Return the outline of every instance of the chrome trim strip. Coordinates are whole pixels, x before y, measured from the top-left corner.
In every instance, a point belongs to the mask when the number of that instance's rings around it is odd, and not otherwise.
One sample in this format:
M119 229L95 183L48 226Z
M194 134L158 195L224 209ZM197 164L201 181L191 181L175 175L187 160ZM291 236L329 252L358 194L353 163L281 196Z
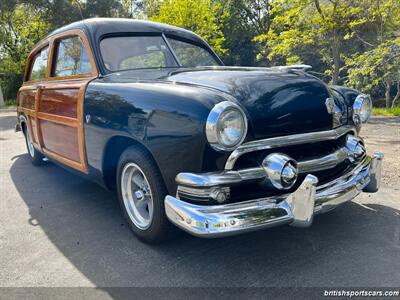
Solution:
M267 176L264 170L261 166L259 167L249 168L247 169L205 173L201 174L187 173L179 173L176 177L176 181L179 186L198 187L208 187L230 185L235 185L244 183L247 181L256 181L264 179ZM348 159L353 159L352 152L345 147L344 147L332 153L322 157L298 162L299 173L307 173L329 169L334 167Z
M334 140L347 133L352 132L357 135L356 129L352 126L347 125L332 130L315 132L298 134L253 141L245 143L241 145L232 152L228 158L225 165L225 170L232 170L238 158L244 154L251 152L264 150L281 147L302 144L319 142L329 140Z
M165 197L165 209L167 217L173 224L195 236L208 238L232 235L261 229L284 224L300 227L306 227L311 225L315 214L326 212L353 198L369 185L370 175L379 173L382 157L377 154L372 158L367 156L352 170L348 174L321 186L317 186L318 180L314 175L308 175L298 189L292 194L276 196L267 198L251 200L243 202L221 205L199 205L191 204L170 196Z
M353 157L353 153L344 147L332 153L325 156L313 159L306 160L304 161L298 162L299 172L302 173L306 173L324 170L332 168L338 165L348 159Z

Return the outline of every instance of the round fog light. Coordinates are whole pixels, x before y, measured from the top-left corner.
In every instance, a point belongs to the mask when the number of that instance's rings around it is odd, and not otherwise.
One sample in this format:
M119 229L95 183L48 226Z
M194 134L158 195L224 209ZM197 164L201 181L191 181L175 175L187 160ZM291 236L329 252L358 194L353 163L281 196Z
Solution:
M295 183L297 179L298 173L298 169L296 161L284 154L278 153L274 153L267 156L264 160L262 164L264 170L266 174L266 183L271 186L277 189L284 190L290 189Z

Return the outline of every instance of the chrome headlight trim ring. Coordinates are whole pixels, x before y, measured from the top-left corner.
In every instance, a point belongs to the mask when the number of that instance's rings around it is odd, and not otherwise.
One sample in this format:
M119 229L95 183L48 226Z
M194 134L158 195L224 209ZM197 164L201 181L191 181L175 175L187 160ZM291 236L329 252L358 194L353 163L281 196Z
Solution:
M362 123L366 123L370 119L372 112L372 103L371 98L367 95L363 94L359 94L356 98L353 104L353 110L352 117L353 121L356 126L361 126ZM362 111L365 110L366 107L366 111Z
M232 151L242 144L247 134L248 127L248 123L246 115L240 106L230 101L224 101L215 105L210 112L207 119L206 126L206 136L208 141L212 148L218 151ZM239 113L241 117L243 122L242 135L238 141L233 145L225 145L221 143L218 133L218 128L219 122L222 116L231 110L235 111Z

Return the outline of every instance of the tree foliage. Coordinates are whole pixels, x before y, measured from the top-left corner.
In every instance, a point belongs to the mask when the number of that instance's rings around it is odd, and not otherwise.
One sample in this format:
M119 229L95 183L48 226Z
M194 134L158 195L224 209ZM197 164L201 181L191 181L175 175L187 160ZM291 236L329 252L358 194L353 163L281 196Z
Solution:
M368 20L364 25L366 25L362 32L357 36L364 46L364 48L354 52L345 60L348 76L348 84L367 93L376 93L378 98L384 90L386 107L393 106L396 102L400 100L400 37L398 29L400 25L400 1L396 0L390 1L375 1L364 7ZM396 86L397 93L392 100L392 95L393 86Z
M43 17L42 13L34 10L31 4L19 4L9 1L2 8L0 15L0 68L0 73L2 73L2 82L5 88L3 92L6 99L13 97L16 93L18 88L22 81L22 75L24 70L24 66L26 58L36 42L47 33L50 28L48 23L43 21Z
M385 90L386 107L393 106L400 98L400 38L394 38L383 42L376 47L363 53L359 54L358 53L347 59L348 72L349 76L348 83L352 86L366 93L370 93L373 90ZM397 82L397 92L395 97L391 100L391 93L392 85Z
M258 59L264 58L269 60L270 64L286 64L305 63L313 65L314 69L330 76L331 82L334 84L346 82L369 93L372 87L380 87L388 92L386 94L389 98L391 84L399 81L398 68L398 61L390 57L396 56L398 29L400 14L399 8L400 1L396 0L284 0L276 0L271 3L271 19L270 26L267 31L255 37L254 41L262 45L261 50L257 55ZM389 81L386 86L382 87L382 82Z
M6 74L0 82L6 98L14 98L22 79L23 68L27 56L34 44L49 32L63 25L88 17L127 17L152 20L178 26L194 31L206 40L228 65L267 66L303 63L312 65L315 72L319 73L332 83L346 84L367 93L371 93L375 98L386 98L386 106L400 101L400 0L394 0L0 0L0 73Z
M273 2L272 10L276 16L273 20L269 31L258 36L255 40L265 44L264 54L272 61L276 60L290 64L297 63L301 63L308 58L311 49L326 68L324 72L331 75L333 84L338 83L341 74L342 60L343 56L346 55L346 45L351 37L355 29L367 21L362 16L363 9L360 5L354 5L354 1L348 0L325 1L315 0L281 0Z
M221 10L221 4L210 0L165 0L160 2L157 10L155 14L149 16L149 19L157 22L166 23L180 27L183 27L196 33L206 40L218 54L223 54L226 50L223 46L225 39L221 29L221 26L224 20L228 15Z
M257 62L255 57L260 50L259 44L253 42L253 39L258 35L268 31L270 24L271 17L270 12L270 4L271 0L229 0L221 2L222 8L227 14L222 27L222 31L225 39L224 46L227 50L222 56L223 61L229 65L250 66L259 65L263 64L261 60Z

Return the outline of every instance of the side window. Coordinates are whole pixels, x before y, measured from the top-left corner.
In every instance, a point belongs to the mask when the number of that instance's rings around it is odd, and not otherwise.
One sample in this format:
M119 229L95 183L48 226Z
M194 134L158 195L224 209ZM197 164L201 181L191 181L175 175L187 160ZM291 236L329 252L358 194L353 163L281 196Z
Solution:
M80 37L77 36L73 37L69 37L56 42L56 55L55 64L53 68L52 76L59 77L87 74L91 73L91 67L89 57L85 46Z
M40 52L36 54L32 61L32 65L31 70L29 77L29 80L32 80L45 79L46 75L47 64L48 58L48 47L44 47Z

